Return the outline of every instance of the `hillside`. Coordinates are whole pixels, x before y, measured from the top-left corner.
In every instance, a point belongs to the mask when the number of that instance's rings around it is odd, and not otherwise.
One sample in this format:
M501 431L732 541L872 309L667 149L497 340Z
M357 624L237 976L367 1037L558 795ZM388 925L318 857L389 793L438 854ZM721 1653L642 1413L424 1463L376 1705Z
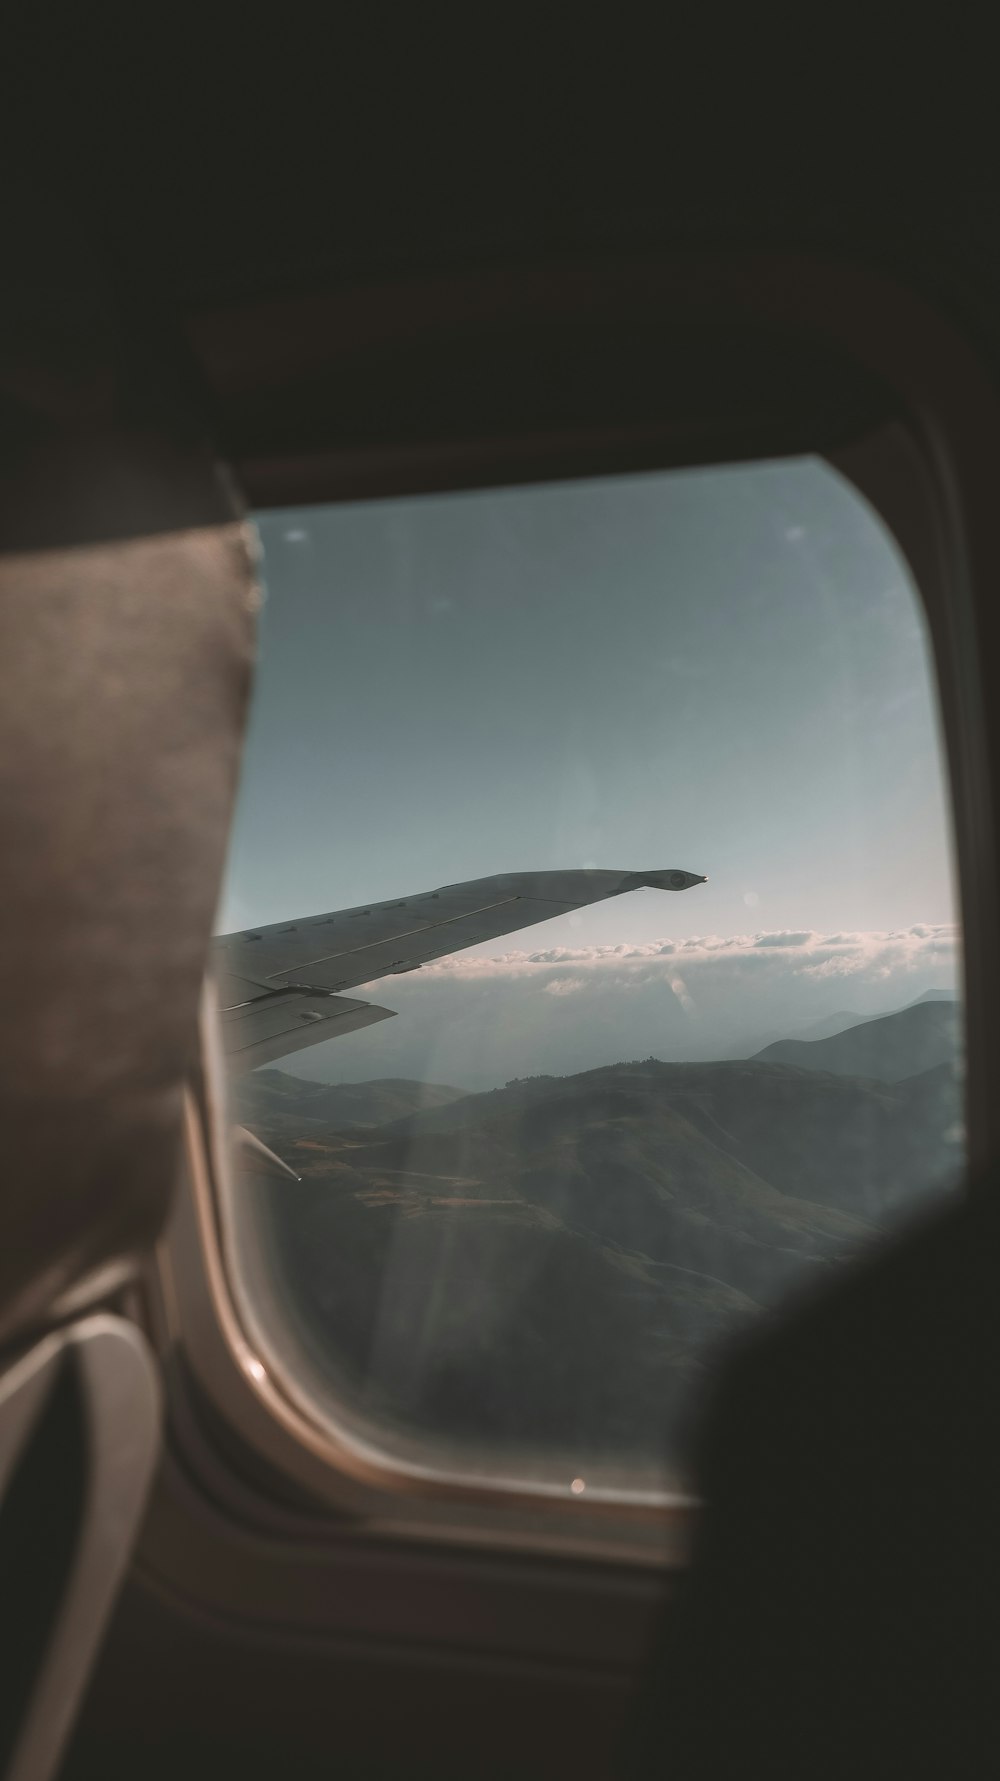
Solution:
M813 1041L832 1036L854 1026L862 1024L871 1017L865 1016L849 1011L838 1011L811 1023L799 1037Z
M245 1079L240 1114L303 1176L300 1185L246 1178L242 1188L263 1222L264 1247L316 1363L360 1412L451 1439L564 1449L574 1455L658 1458L666 1439L675 1454L717 1349L763 1309L828 1278L907 1209L947 1190L959 1168L960 1091L951 1061L897 1085L757 1059L715 1064L621 1064L567 1078L537 1077L477 1096L411 1083L369 1083L330 1090L267 1070ZM358 1110L393 1109L402 1099L410 1109L377 1125L357 1119Z
M862 1014L855 1011L839 1010L809 1022L790 1036L787 1030L761 1035L754 1044L730 1050L726 1056L764 1056L773 1045L791 1038L799 1042L809 1042L834 1036L848 1029L870 1023L875 1020L889 1017L904 1010L890 1009L878 1014ZM930 989L903 1008L931 1002L954 1002L954 995L949 991Z
M958 1008L955 1002L934 997L921 1000L896 1013L866 1021L828 1037L805 1040L784 1039L768 1046L756 1055L759 1062L792 1065L801 1069L829 1072L839 1075L871 1078L885 1082L897 1082L954 1059L960 1043Z
M302 1121L315 1122L327 1128L344 1129L354 1126L375 1126L422 1109L440 1107L460 1098L465 1091L448 1086L406 1079L392 1079L331 1085L309 1081L274 1068L264 1068L233 1080L230 1091L234 1111L240 1118L266 1119L276 1135L286 1127L289 1140L302 1136Z

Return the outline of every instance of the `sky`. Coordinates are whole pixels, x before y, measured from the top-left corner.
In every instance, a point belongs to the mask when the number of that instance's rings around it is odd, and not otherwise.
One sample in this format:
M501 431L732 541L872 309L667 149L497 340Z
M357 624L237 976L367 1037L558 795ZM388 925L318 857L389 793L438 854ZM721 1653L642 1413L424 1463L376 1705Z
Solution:
M923 619L912 578L883 523L845 480L817 459L260 513L264 589L257 684L217 932L394 898L497 872L591 865L626 870L677 867L709 875L709 883L678 895L644 889L353 993L398 1010L400 1018L295 1055L286 1067L326 1081L414 1075L476 1089L537 1072L559 1074L629 1057L737 1056L834 1011L879 1012L956 983L958 946L942 757Z

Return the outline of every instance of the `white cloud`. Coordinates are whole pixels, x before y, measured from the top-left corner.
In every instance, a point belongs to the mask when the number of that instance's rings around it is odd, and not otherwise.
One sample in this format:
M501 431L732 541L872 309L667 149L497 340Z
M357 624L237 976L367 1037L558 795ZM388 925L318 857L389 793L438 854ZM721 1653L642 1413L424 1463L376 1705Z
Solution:
M809 931L803 931L795 932L786 930L757 936L755 942L756 947L800 947L805 945L815 936Z
M421 979L482 982L532 978L555 995L581 988L588 982L612 973L625 981L675 980L677 963L682 957L685 974L715 970L724 965L739 972L774 971L813 979L834 976L879 979L891 974L912 974L927 966L957 960L960 936L955 924L919 924L904 930L843 932L827 935L813 931L787 930L727 936L696 936L680 941L660 939L636 945L556 947L534 952L514 950L494 958L463 952L424 966Z
M684 980L679 976L670 977L670 987L687 1014L693 1014L695 1010L695 1004L693 999L690 995Z

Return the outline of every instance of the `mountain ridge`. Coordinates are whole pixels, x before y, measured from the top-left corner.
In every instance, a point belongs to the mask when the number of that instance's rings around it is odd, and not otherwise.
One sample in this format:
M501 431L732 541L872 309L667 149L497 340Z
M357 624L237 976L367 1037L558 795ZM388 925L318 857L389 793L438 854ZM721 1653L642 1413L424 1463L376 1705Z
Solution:
M377 1126L422 1107L435 1107L463 1097L467 1091L450 1086L405 1078L381 1078L359 1083L324 1084L270 1066L235 1079L230 1089L231 1098L242 1112L249 1110L255 1118L268 1110L280 1111L281 1107L294 1107L298 1116L340 1126Z
M959 1038L959 1014L957 1002L936 998L922 998L893 1014L872 1018L824 1038L779 1040L755 1054L757 1061L789 1064L801 1068L895 1082L946 1062L957 1053Z

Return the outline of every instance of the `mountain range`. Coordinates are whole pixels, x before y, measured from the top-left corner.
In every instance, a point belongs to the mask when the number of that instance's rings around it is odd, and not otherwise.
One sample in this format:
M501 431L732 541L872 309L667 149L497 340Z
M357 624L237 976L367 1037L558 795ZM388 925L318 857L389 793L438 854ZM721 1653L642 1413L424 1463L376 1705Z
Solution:
M955 1058L960 1040L958 1006L952 1000L924 999L897 1013L867 1020L824 1037L817 1035L810 1039L786 1039L770 1045L755 1055L761 1062L792 1064L800 1068L898 1082Z
M402 1079L326 1087L267 1068L233 1085L237 1112L301 1175L299 1183L247 1176L242 1184L264 1252L311 1363L357 1416L459 1451L496 1444L523 1454L565 1452L568 1464L650 1463L680 1454L719 1352L758 1316L828 1279L894 1224L955 1186L962 1163L958 1010L934 999L826 1038L779 1042L752 1059L705 1063L623 1062L569 1077L533 1077L481 1094Z

